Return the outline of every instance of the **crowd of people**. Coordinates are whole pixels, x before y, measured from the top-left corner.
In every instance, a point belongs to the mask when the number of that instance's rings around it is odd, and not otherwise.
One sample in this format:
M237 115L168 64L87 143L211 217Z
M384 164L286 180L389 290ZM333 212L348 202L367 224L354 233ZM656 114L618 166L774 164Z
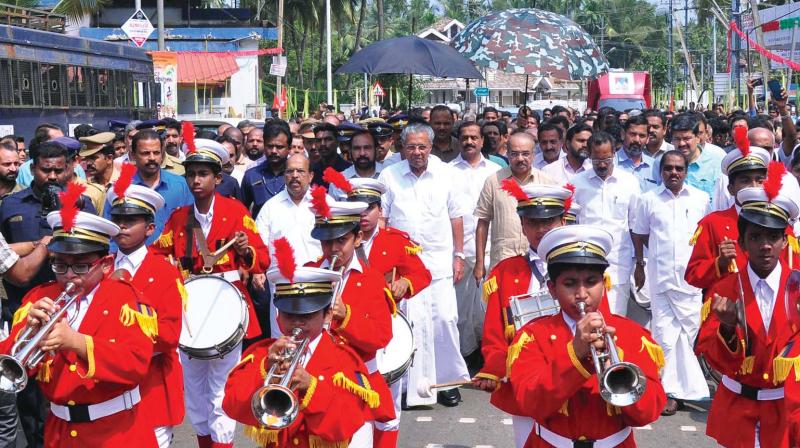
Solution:
M763 114L756 108L725 114L721 107L672 113L656 109L579 111L560 106L536 112L523 105L515 116L491 107L461 115L444 106L349 117L325 107L307 119L270 119L262 126L247 120L208 131L171 119L132 122L114 132L81 125L69 137L58 126L42 123L30 139L10 135L0 139L0 267L3 274L3 354L16 355L28 334L49 328L37 345L43 360L17 359L28 375L17 375L0 359L0 446L15 446L19 424L28 446L170 446L173 428L188 417L201 448L232 447L237 421L260 446L397 447L402 410L427 405L459 406L461 385L482 389L493 406L511 415L516 447L635 446L632 429L680 411L686 401L712 400L706 433L725 447L792 446L800 442L800 344L793 344L800 322L788 278L800 259L795 227L800 209L800 156L797 129L784 99ZM285 373L295 417L260 388ZM389 351L407 361L390 371L383 368ZM221 344L196 341L231 326ZM715 392L708 384L710 371L721 378ZM414 345L399 348L402 331ZM621 367L626 374L604 381Z

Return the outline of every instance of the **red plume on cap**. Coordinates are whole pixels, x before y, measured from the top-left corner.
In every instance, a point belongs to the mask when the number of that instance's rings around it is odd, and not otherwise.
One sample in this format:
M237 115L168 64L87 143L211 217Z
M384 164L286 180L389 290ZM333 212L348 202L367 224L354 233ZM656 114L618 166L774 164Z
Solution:
M68 233L72 231L79 209L77 203L86 188L85 186L70 182L67 187L66 191L58 194L62 204L60 212L63 230Z
M563 187L565 188L571 192L570 196L565 200L564 205L564 214L568 213L572 205L573 199L574 198L575 186L570 183L568 183Z
M767 196L768 202L771 202L779 193L781 189L783 177L786 172L783 162L771 161L767 168L767 176L765 181L763 184L763 188Z
M331 212L330 207L327 202L327 191L325 187L319 186L314 186L311 191L311 207L314 211L316 215L326 218L331 218Z
M734 128L734 134L733 138L736 146L742 154L742 157L747 157L750 153L750 144L749 140L747 136L748 131L746 127L740 125Z
M521 202L529 199L527 195L521 188L517 182L512 178L505 178L501 183L501 189L506 192L517 200Z
M195 130L194 126L192 122L185 119L182 123L182 138L187 147L188 153L192 153L196 151L195 140L194 142L195 134Z
M114 185L113 190L117 197L123 197L126 191L131 184L134 177L137 171L136 165L129 163L123 163L121 168L121 172L119 177Z
M347 194L349 194L353 191L353 187L350 183L341 172L337 171L331 167L329 167L324 170L323 175L323 180L328 183L333 185L340 190Z
M278 266L281 275L288 279L290 283L294 283L294 276L296 268L296 262L293 248L287 238L282 237L277 239L273 243L273 245Z

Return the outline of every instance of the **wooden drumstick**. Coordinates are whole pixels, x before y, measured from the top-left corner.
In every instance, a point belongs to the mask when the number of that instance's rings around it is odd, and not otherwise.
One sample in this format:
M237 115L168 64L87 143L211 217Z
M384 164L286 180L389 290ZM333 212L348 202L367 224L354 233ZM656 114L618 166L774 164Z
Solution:
M397 268L393 266L392 273L391 281L390 285L390 289L394 290L394 287L396 279L396 274Z
M443 383L436 384L430 385L426 383L428 382L424 380L419 382L418 387L418 395L425 398L432 397L434 389L449 387L464 386L473 384L472 380L461 380Z

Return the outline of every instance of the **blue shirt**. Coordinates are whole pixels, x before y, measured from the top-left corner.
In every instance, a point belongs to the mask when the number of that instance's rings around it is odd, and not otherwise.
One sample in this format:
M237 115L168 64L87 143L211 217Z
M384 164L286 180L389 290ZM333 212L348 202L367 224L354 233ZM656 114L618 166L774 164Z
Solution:
M238 181L234 178L226 173L222 172L222 180L220 184L216 186L216 192L223 196L241 201L241 190Z
M634 175L639 181L641 192L644 193L654 188L658 185L658 180L654 174L655 159L644 151L641 155L641 160L638 166L635 165L633 160L629 158L623 146L615 155L615 166L624 170Z
M701 190L712 197L715 183L717 178L722 174L721 169L721 162L723 157L713 151L707 151L697 148L701 152L699 156L694 162L690 162L685 183Z
M184 178L161 169L159 182L153 189L164 197L165 201L165 206L156 211L155 222L155 230L152 235L146 239L145 244L149 245L159 238L167 221L174 210L181 206L193 204L194 199L190 191ZM132 184L144 186L150 188L141 178L138 171L132 180ZM111 220L111 206L107 199L104 211L104 217ZM112 251L116 251L116 245L112 240Z
M42 201L33 193L33 189L29 187L5 197L0 205L0 230L9 244L23 242L36 241L47 235L52 235L52 230L42 213ZM8 305L3 305L3 320L9 320L20 304L23 296L31 287L56 279L47 260L29 283L20 287L4 281L5 288L9 299ZM96 215L96 211L90 199L84 195L83 199L82 210Z
M285 189L285 181L283 171L276 176L270 168L268 163L266 162L252 167L247 170L242 178L241 189L241 200L248 209L252 206L251 216L257 217L260 210L267 201Z
M26 188L30 186L33 180L33 176L31 170L32 160L29 159L21 165L18 170L17 183L21 185ZM81 165L77 164L74 168L74 173L82 179L86 180L86 176L84 171Z

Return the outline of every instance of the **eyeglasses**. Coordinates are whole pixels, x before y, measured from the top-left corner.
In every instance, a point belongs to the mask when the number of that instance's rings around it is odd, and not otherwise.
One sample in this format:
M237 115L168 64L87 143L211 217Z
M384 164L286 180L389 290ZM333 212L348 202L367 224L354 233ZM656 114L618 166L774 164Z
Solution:
M62 275L67 273L68 269L71 269L74 274L78 275L82 275L86 274L97 264L103 259L101 258L90 263L80 263L70 264L58 262L52 262L51 267L52 271L56 274Z
M426 145L419 144L421 145L406 145L405 144L404 149L412 151L416 150L423 151L427 150L429 147Z
M595 165L609 164L613 163L614 158L612 157L608 157L610 158L598 159L591 159L592 164Z

